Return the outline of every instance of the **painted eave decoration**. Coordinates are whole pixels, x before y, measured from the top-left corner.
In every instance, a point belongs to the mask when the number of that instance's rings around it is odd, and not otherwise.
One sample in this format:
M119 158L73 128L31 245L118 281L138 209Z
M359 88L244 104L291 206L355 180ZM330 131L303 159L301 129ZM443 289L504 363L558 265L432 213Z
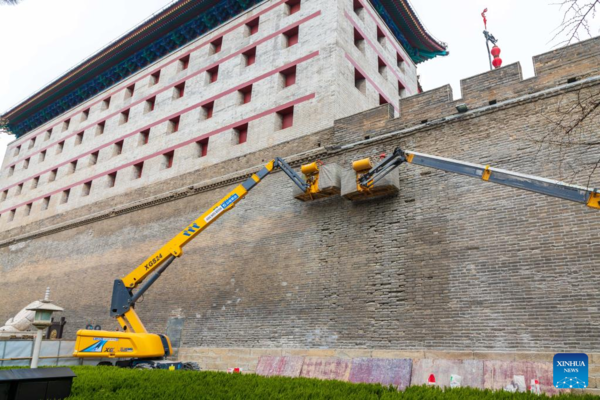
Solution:
M264 1L262 0L180 0L167 7L30 97L2 115L1 119L9 122L3 126L18 138L111 87L188 43L202 36L247 10ZM447 55L446 46L432 38L425 30L407 0L370 0L377 11L407 51L416 64L440 55Z

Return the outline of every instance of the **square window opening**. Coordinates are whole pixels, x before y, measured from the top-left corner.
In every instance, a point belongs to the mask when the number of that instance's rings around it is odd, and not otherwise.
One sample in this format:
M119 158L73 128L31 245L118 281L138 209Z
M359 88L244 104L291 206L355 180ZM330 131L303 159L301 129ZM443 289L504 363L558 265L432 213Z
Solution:
M51 182L55 181L57 176L58 170L59 169L55 169L51 171L49 177L49 182Z
M98 123L96 129L96 136L102 135L104 133L105 127L105 121L101 121L103 122Z
M180 121L180 116L173 118L168 121L167 132L170 133L174 133L179 131Z
M285 47L288 48L295 45L299 42L299 27L295 27L291 29L283 33L283 34L285 41Z
M117 172L114 172L107 175L108 176L107 187L110 188L114 187L116 182Z
M64 204L68 202L70 194L70 189L68 189L64 191L63 190L62 195L61 204Z
M202 105L202 110L203 118L205 119L209 119L213 117L214 104L214 100L213 102L208 103L203 106Z
M47 210L49 207L50 200L50 196L46 197L45 197L42 202L41 209L43 211Z
M385 78L385 75L387 70L387 66L385 63L382 58L378 57L378 68L379 74L383 75Z
M281 130L289 128L293 126L294 116L294 107L292 106L280 111L277 113L278 119L278 123L279 127Z
M143 172L144 162L140 162L140 163L134 165L133 168L133 179L140 179L142 176Z
M250 49L243 53L244 65L247 67L252 65L255 64L256 60L256 47L255 47L251 49Z
M288 68L280 72L282 86L285 88L294 85L296 82L296 78L297 68L298 67L295 66Z
M354 79L354 84L355 86L361 93L366 94L366 80L364 76L359 70L355 68Z
M70 123L70 119L68 119L62 123L64 124L63 125L62 130L63 132L69 129Z
M45 141L49 140L50 139L51 139L52 134L52 130L50 129L51 130L47 130L45 136Z
M144 108L145 113L151 112L154 111L155 107L156 100L156 96L155 96L146 100L145 105L145 110Z
M88 196L90 194L92 185L92 181L90 181L83 184L82 192L81 193L82 197Z
M76 135L75 144L76 146L82 144L83 140L84 132L81 132Z
M396 55L397 63L398 67L402 69L404 68L404 66L405 62L403 57L398 53Z
M102 110L106 110L109 109L111 101L111 100L110 96L102 101L102 105L101 108Z
M364 16L365 11L363 6L359 0L353 0L353 9L356 15L360 17L362 19Z
M33 203L30 203L25 206L25 212L24 210L25 216L29 216L31 212L32 204Z
M113 156L117 156L121 154L122 154L123 149L123 145L124 141L122 140L120 141L115 143L113 147Z
M174 92L173 97L174 99L178 99L184 96L185 92L185 82L182 82L174 87Z
M248 129L248 124L246 123L235 128L234 130L235 138L234 136L235 144L242 144L246 142L247 141Z
M62 153L62 152L64 148L64 141L61 141L57 146L57 150L56 154L58 154Z
M161 71L159 70L150 75L150 86L158 84L160 81L160 79Z
M45 161L46 156L47 152L45 149L44 151L40 152L39 161L40 163Z
M189 54L179 59L179 71L182 71L188 69L190 60L190 56Z
M98 161L99 153L99 151L97 151L90 154L89 163L90 167L92 165L96 165Z
M401 81L398 81L398 93L401 98L404 94L404 91L407 89Z
M32 180L31 189L36 189L38 187L39 181L39 177L36 177Z
M90 110L89 108L85 110L82 113L81 122L86 121L89 117Z
M204 157L207 155L208 151L209 138L206 138L196 142L197 146L198 153L198 157Z
M249 36L256 34L259 30L260 17L257 17L247 23L246 24L246 35Z
M207 71L208 83L210 84L215 82L218 80L219 72L219 67L218 65L208 70Z
M252 99L252 93L253 85L250 85L246 87L239 90L239 95L241 105L245 104L250 103Z
M128 86L125 91L125 98L128 99L133 97L135 89L135 84L131 84L133 85Z
M121 111L120 118L120 124L125 124L129 121L129 117L130 111L129 109L122 112Z
M365 42L364 38L360 32L355 28L354 31L354 43L355 47L359 49L360 51L364 53L365 51Z
M210 43L209 47L209 51L210 55L216 54L220 52L221 52L223 39L221 36L220 38L216 39Z
M163 169L168 169L172 168L174 159L174 151L171 151L164 154L163 155Z
M142 146L148 144L149 141L150 129L148 129L140 132L139 141L139 145Z
M292 15L300 11L301 9L301 0L288 0L286 3L286 11L287 15Z
M378 28L377 26L377 39L380 45L385 48L386 41L386 37L384 33L379 26Z

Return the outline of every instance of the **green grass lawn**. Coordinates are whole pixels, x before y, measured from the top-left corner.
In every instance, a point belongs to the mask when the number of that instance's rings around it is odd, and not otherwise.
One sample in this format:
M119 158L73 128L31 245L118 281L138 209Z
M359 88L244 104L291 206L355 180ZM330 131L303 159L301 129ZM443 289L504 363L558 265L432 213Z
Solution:
M457 400L484 399L537 399L546 397L523 393L519 394L462 388L443 391L437 388L425 387L410 387L404 392L399 392L393 388L374 384L357 384L335 381L324 381L313 379L274 377L268 378L255 375L228 374L219 372L209 372L121 369L114 367L71 367L77 376L74 381L71 399L78 399L224 399L449 399ZM595 396L562 396L553 398L567 399L599 399Z

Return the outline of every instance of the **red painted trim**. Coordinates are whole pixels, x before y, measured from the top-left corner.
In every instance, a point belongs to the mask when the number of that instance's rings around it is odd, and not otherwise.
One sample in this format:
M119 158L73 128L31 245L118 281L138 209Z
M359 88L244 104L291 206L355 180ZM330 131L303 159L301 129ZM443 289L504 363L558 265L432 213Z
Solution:
M200 136L187 140L186 141L130 162L84 179L65 187L53 191L29 200L12 207L0 211L0 216L7 212L12 211L24 205L33 203L39 200L56 194L107 175L108 175L123 169L143 162L149 159L159 156L177 149L210 137L243 124L245 124L271 114L315 98L317 94L313 93L297 99L271 109L220 128Z
M151 98L156 96L206 71L214 68L218 69L219 65L254 48L259 45L280 35L292 28L297 27L303 23L308 21L322 14L320 10L310 15L257 41L207 66L172 83L157 91L150 94L143 98L131 103L125 107L110 114L101 119L82 128L77 131L84 131L109 119L122 113L122 112L140 104ZM74 132L46 146L27 156L31 157L61 142L63 142L78 134ZM26 156L11 163L7 164L6 169L24 160ZM173 60L178 61L179 59Z
M308 55L257 77L227 90L207 99L186 108L178 112L165 117L150 124L119 137L108 143L99 147L95 148L63 162L53 166L37 174L31 176L4 188L0 189L1 192L40 176L55 169L93 153L134 135L138 133L149 129L159 124L181 115L196 108L201 107L229 94L233 93L237 91L289 68L296 66L319 55L319 50Z
M248 22L276 8L280 5L286 3L287 0L282 0L253 15L245 20L234 25L220 34L201 44L189 50L166 63L146 73L126 86L116 90L110 94L100 94L96 97L103 97L86 107L90 108L104 100L107 97L111 97L130 86L144 79L171 64L177 61L181 58L187 56L205 46L211 43L215 40L221 38L227 34L244 25ZM66 117L48 128L44 128L39 132L31 136L24 137L11 144L9 148L13 148L15 145L20 144L48 130L73 117L82 112L83 111L76 111L68 117Z
M357 31L361 34L364 39L371 47L375 51L379 58L391 71L394 75L402 84L409 93L412 94L413 92L408 86L399 74L394 70L397 68L396 64L391 64L386 60L384 56L377 48L374 44L361 29L354 19L351 17L347 11L344 12L345 16L351 23Z
M321 15L321 11L318 11L285 27L227 56L222 58L214 63L172 83L157 91L150 94L145 97L122 108L108 115L103 118L80 129L77 131L86 130L119 114L123 111L131 108L145 101L150 98L166 91L177 85L213 68L218 68L219 65L259 45L280 35L287 31ZM59 140L48 145L29 155L32 156L74 136L77 133L72 133ZM25 159L24 157L6 165L7 168L16 164ZM172 61L178 61L178 58L174 60Z
M405 62L410 62L414 67L415 65L412 59L408 55L404 49L397 43L397 38L388 36L386 29L383 29L381 24L379 20L374 16L369 7L365 4L364 0L358 0L363 6L363 7L381 30L390 42L401 55Z
M348 53L345 53L345 56L350 62L365 78L377 91L377 92L391 104L398 113L399 113L399 106L394 103L389 97L385 95L383 91L366 73L363 69L361 69L357 62L350 57Z

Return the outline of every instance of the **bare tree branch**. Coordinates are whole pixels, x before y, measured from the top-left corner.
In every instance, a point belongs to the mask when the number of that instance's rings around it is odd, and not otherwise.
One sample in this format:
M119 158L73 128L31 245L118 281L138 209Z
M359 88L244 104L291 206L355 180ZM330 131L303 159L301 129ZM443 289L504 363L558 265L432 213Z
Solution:
M548 130L539 138L531 138L527 141L534 143L538 146L538 153L544 148L554 148L558 153L557 161L560 173L560 180L571 181L581 174L587 175L588 187L591 183L591 179L600 165L600 160L597 156L600 145L598 128L600 120L600 89L591 89L580 89L573 93L560 96L555 105L541 111L541 115L547 122ZM577 168L568 159L573 159L573 155L580 158Z
M583 35L590 37L595 36L591 29L591 22L596 16L597 9L600 9L600 0L564 0L560 3L552 3L558 5L564 12L563 19L554 36L551 41L565 37L556 46L568 45L581 40Z

